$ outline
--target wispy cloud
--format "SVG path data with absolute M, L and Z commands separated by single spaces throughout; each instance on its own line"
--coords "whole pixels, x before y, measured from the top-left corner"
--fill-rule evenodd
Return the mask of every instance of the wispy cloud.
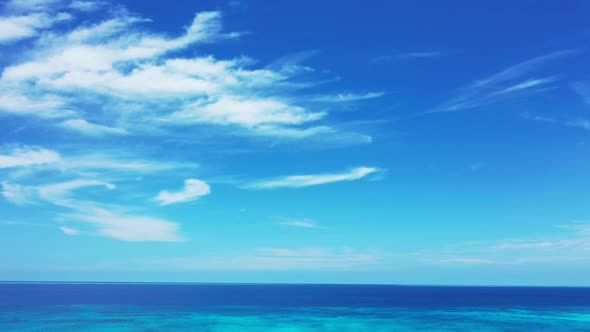
M 125 135 L 129 133 L 124 129 L 112 127 L 90 123 L 83 119 L 70 119 L 62 122 L 60 126 L 71 130 L 76 131 L 82 134 L 92 136 L 117 135 Z
M 292 106 L 276 100 L 244 98 L 229 96 L 225 96 L 218 100 L 196 102 L 188 106 L 185 110 L 173 114 L 167 119 L 170 121 L 177 121 L 185 124 L 192 123 L 213 123 L 223 125 L 237 125 L 252 128 L 262 125 L 273 127 L 277 124 L 292 125 L 297 125 L 318 120 L 325 116 L 325 113 L 308 113 L 302 107 Z
M 140 172 L 153 172 L 171 170 L 180 167 L 194 167 L 194 164 L 168 163 L 160 163 L 102 155 L 65 156 L 55 151 L 37 147 L 23 147 L 3 148 L 8 153 L 0 156 L 0 168 L 5 168 L 30 171 L 30 174 L 20 175 L 28 184 L 21 184 L 3 180 L 0 193 L 4 199 L 16 205 L 33 204 L 41 206 L 48 204 L 74 211 L 56 217 L 59 221 L 71 223 L 78 221 L 93 225 L 95 230 L 82 231 L 79 227 L 72 227 L 63 224 L 60 229 L 67 235 L 98 235 L 126 241 L 181 241 L 185 239 L 179 234 L 179 227 L 176 223 L 163 219 L 125 212 L 132 207 L 124 207 L 111 203 L 106 204 L 84 199 L 93 187 L 100 187 L 96 190 L 115 190 L 115 184 L 99 179 L 100 174 L 110 177 L 122 174 L 136 174 Z M 194 179 L 188 182 L 184 192 L 164 194 L 161 197 L 166 204 L 185 200 L 195 199 L 195 194 L 203 194 L 195 185 Z M 36 171 L 45 174 L 59 174 L 59 178 L 70 177 L 67 181 L 47 183 L 44 177 L 34 176 Z M 85 175 L 81 178 L 71 178 Z M 141 210 L 135 207 L 134 211 Z
M 0 192 L 5 199 L 10 202 L 17 205 L 23 205 L 32 203 L 34 198 L 36 194 L 36 190 L 33 188 L 17 184 L 13 184 L 6 182 L 2 182 L 2 191 Z
M 566 246 L 572 243 L 568 241 L 542 241 L 540 242 L 510 242 L 497 244 L 492 246 L 491 249 L 502 250 L 508 250 L 529 249 L 537 249 L 550 248 L 558 246 Z
M 149 21 L 122 9 L 107 12 L 105 19 L 73 26 L 70 30 L 51 30 L 48 24 L 37 24 L 20 32 L 21 36 L 34 37 L 41 31 L 49 42 L 30 43 L 30 51 L 23 51 L 17 59 L 27 59 L 6 65 L 0 78 L 0 112 L 60 120 L 56 126 L 91 136 L 164 133 L 173 132 L 182 127 L 209 126 L 219 128 L 219 133 L 230 132 L 234 135 L 252 135 L 293 140 L 308 139 L 312 137 L 345 137 L 337 141 L 343 144 L 358 144 L 371 143 L 366 135 L 349 135 L 325 123 L 318 125 L 318 121 L 325 120 L 327 113 L 306 108 L 300 105 L 309 100 L 300 100 L 292 90 L 304 85 L 309 86 L 319 76 L 312 68 L 298 64 L 316 52 L 305 52 L 278 60 L 267 66 L 256 67 L 256 61 L 246 57 L 219 59 L 212 55 L 178 57 L 178 51 L 224 39 L 235 39 L 240 33 L 223 33 L 221 12 L 199 12 L 181 35 L 172 37 L 150 31 L 138 23 Z M 67 5 L 61 2 L 39 1 L 26 4 L 10 3 L 8 7 L 25 15 L 57 18 L 60 7 L 76 15 L 81 11 L 98 11 L 106 7 L 104 1 L 75 1 Z M 379 93 L 358 94 L 350 93 L 323 98 L 332 102 L 362 100 L 379 97 Z M 300 81 L 301 74 L 314 73 L 315 77 L 309 77 L 310 84 Z
M 574 222 L 564 225 L 557 226 L 569 232 L 560 235 L 552 234 L 541 237 L 514 239 L 505 239 L 494 241 L 465 243 L 446 247 L 434 250 L 424 250 L 413 255 L 416 259 L 427 263 L 446 264 L 453 264 L 457 263 L 470 264 L 517 265 L 553 262 L 590 261 L 590 222 Z
M 179 233 L 179 227 L 176 223 L 161 219 L 113 212 L 102 208 L 94 207 L 90 208 L 86 207 L 84 210 L 77 213 L 65 214 L 61 218 L 70 222 L 81 222 L 90 224 L 96 228 L 99 235 L 124 241 L 141 242 L 177 242 L 186 240 Z
M 507 87 L 501 90 L 494 92 L 491 96 L 499 96 L 517 92 L 535 87 L 544 85 L 555 81 L 557 79 L 554 77 L 545 77 L 547 78 L 533 79 L 529 79 Z
M 193 163 L 171 162 L 161 162 L 131 158 L 128 153 L 124 156 L 120 153 L 102 153 L 75 155 L 63 155 L 57 151 L 35 146 L 24 146 L 20 147 L 4 147 L 5 154 L 0 154 L 0 169 L 5 168 L 24 168 L 28 169 L 34 166 L 34 170 L 51 170 L 70 171 L 72 176 L 79 172 L 97 171 L 96 170 L 124 172 L 135 172 L 148 173 L 168 170 L 185 168 L 189 169 L 198 167 L 198 165 Z
M 321 228 L 318 224 L 311 220 L 307 219 L 290 219 L 280 218 L 280 220 L 276 222 L 278 223 L 276 224 L 287 226 L 301 228 L 305 228 L 314 229 Z
M 38 223 L 30 222 L 26 221 L 14 220 L 2 220 L 1 222 L 0 220 L 0 225 L 6 225 L 19 226 L 46 227 L 51 227 L 54 226 L 50 224 Z
M 451 55 L 455 52 L 444 50 L 433 50 L 431 51 L 426 51 L 404 52 L 396 53 L 388 55 L 379 56 L 374 58 L 373 61 L 378 62 L 382 62 L 394 60 L 419 59 L 429 59 L 438 58 Z
M 535 114 L 530 112 L 524 112 L 520 114 L 522 118 L 539 122 L 554 123 L 559 122 L 554 118 L 542 115 Z
M 27 186 L 2 183 L 2 195 L 8 200 L 16 204 L 23 204 L 37 202 L 45 202 L 72 210 L 75 212 L 61 214 L 59 220 L 70 223 L 81 222 L 93 225 L 97 232 L 91 231 L 85 232 L 85 234 L 95 234 L 120 240 L 137 242 L 142 241 L 172 242 L 185 241 L 179 233 L 179 227 L 176 223 L 163 219 L 114 211 L 110 209 L 122 210 L 127 209 L 110 204 L 108 209 L 97 203 L 76 198 L 72 198 L 72 191 L 84 188 L 98 186 L 111 190 L 115 189 L 115 185 L 103 181 L 88 179 L 80 179 L 70 181 L 36 186 Z M 78 227 L 61 226 L 59 227 L 66 235 L 78 235 L 82 234 Z
M 590 120 L 584 120 L 570 120 L 564 123 L 567 125 L 567 126 L 581 128 L 586 130 L 590 130 Z
M 590 83 L 585 81 L 578 81 L 580 82 L 575 82 L 572 84 L 572 88 L 575 93 L 578 94 L 587 105 L 590 106 Z
M 322 102 L 338 103 L 341 102 L 348 102 L 355 101 L 372 99 L 379 98 L 386 94 L 383 92 L 369 92 L 367 93 L 361 93 L 363 94 L 355 93 L 344 93 L 332 95 L 319 96 L 312 99 L 315 101 Z
M 360 179 L 374 173 L 379 172 L 379 168 L 369 167 L 358 167 L 345 172 L 333 173 L 327 173 L 308 175 L 293 175 L 272 179 L 254 182 L 246 186 L 246 188 L 255 189 L 293 188 L 299 188 L 338 182 L 345 181 L 352 181 Z
M 5 2 L 6 9 L 7 9 L 11 12 L 27 12 L 34 11 L 50 11 L 55 8 L 59 6 L 62 0 L 9 0 Z
M 558 227 L 564 229 L 571 231 L 581 236 L 590 236 L 590 221 L 575 221 L 568 224 L 559 225 Z
M 72 15 L 65 13 L 59 13 L 53 16 L 50 16 L 44 13 L 33 13 L 26 15 L 16 16 L 0 17 L 0 44 L 7 43 L 35 36 L 43 29 L 48 28 L 58 23 L 70 20 Z
M 170 162 L 161 162 L 149 160 L 135 159 L 117 154 L 116 155 L 100 154 L 88 154 L 67 156 L 54 165 L 57 169 L 66 170 L 107 170 L 125 172 L 135 172 L 146 173 L 185 168 L 195 168 L 199 165 L 194 163 Z
M 586 130 L 590 130 L 590 119 L 572 119 L 552 117 L 544 115 L 534 114 L 530 112 L 525 112 L 520 114 L 522 118 L 538 122 L 570 127 L 578 128 Z
M 107 1 L 92 1 L 74 0 L 69 6 L 69 8 L 80 11 L 85 12 L 90 12 L 95 11 L 107 5 Z
M 435 262 L 442 263 L 450 263 L 469 264 L 491 264 L 495 263 L 492 260 L 480 258 L 472 257 L 451 257 L 453 258 L 447 258 L 433 261 Z
M 379 266 L 382 262 L 382 257 L 374 252 L 364 252 L 349 248 L 326 248 L 318 247 L 288 248 L 276 248 L 270 247 L 245 250 L 240 253 L 228 253 L 223 255 L 193 258 L 177 258 L 155 259 L 142 262 L 143 268 L 151 269 L 182 270 L 243 270 L 266 271 L 297 270 L 309 270 L 326 271 L 335 270 L 339 271 L 356 270 Z
M 198 199 L 203 196 L 209 195 L 211 192 L 210 186 L 203 181 L 196 179 L 188 179 L 184 181 L 184 187 L 181 191 L 173 192 L 166 191 L 162 191 L 157 195 L 156 200 L 160 202 L 160 205 L 168 205 L 178 203 L 194 201 Z
M 21 92 L 8 91 L 0 87 L 2 94 L 0 97 L 0 112 L 18 115 L 27 115 L 50 119 L 51 118 L 65 118 L 76 114 L 76 112 L 68 108 L 66 105 L 65 99 L 55 94 L 45 94 L 47 93 L 23 95 Z
M 458 91 L 457 96 L 437 107 L 428 113 L 437 112 L 447 112 L 458 111 L 475 108 L 495 103 L 525 93 L 533 93 L 546 90 L 552 88 L 551 84 L 557 80 L 555 74 L 550 76 L 540 77 L 526 77 L 539 68 L 551 62 L 556 61 L 577 54 L 577 51 L 567 50 L 552 53 L 530 59 L 519 64 L 510 67 L 485 78 L 480 79 Z
M 115 189 L 115 185 L 102 181 L 91 179 L 77 179 L 71 181 L 34 186 L 30 185 L 13 184 L 6 182 L 2 182 L 2 194 L 6 200 L 18 205 L 29 204 L 41 201 L 49 202 L 56 205 L 69 206 L 71 205 L 69 197 L 72 191 L 78 189 L 87 187 L 100 186 L 111 190 Z
M 80 235 L 80 231 L 77 230 L 73 228 L 62 226 L 58 228 L 63 232 L 63 233 L 67 235 L 74 236 Z
M 40 197 L 55 204 L 67 204 L 67 196 L 74 190 L 87 187 L 100 186 L 105 188 L 111 190 L 115 189 L 115 185 L 110 183 L 98 180 L 90 179 L 79 179 L 65 182 L 46 185 L 40 186 L 36 188 Z
M 185 172 L 198 166 L 194 162 L 154 159 L 155 148 L 112 146 L 112 141 L 168 142 L 182 133 L 188 142 L 196 132 L 210 132 L 232 138 L 237 135 L 248 135 L 253 140 L 306 140 L 330 144 L 364 144 L 373 141 L 369 135 L 341 131 L 341 127 L 330 123 L 329 112 L 318 101 L 310 101 L 297 90 L 326 82 L 326 72 L 301 64 L 316 52 L 308 52 L 282 58 L 267 65 L 245 56 L 223 58 L 207 53 L 203 45 L 236 39 L 241 33 L 224 32 L 221 12 L 197 12 L 179 33 L 158 30 L 149 19 L 103 0 L 15 0 L 2 3 L 0 19 L 0 48 L 10 56 L 4 57 L 0 77 L 0 116 L 47 130 L 56 135 L 43 146 L 0 146 L 0 167 L 3 177 L 1 193 L 5 200 L 18 205 L 30 204 L 46 208 L 47 213 L 71 211 L 54 215 L 62 232 L 68 235 L 98 235 L 128 241 L 182 241 L 179 225 L 164 218 L 152 217 L 149 209 L 116 203 L 130 196 L 142 197 L 141 193 L 122 192 L 137 185 L 129 180 L 148 173 Z M 284 184 L 260 184 L 262 189 L 275 186 L 300 187 L 359 179 L 376 172 L 377 168 L 361 167 L 348 172 L 284 177 Z M 200 180 L 189 178 L 179 190 L 162 190 L 154 199 L 162 205 L 193 201 L 210 193 L 210 185 Z M 359 93 L 352 91 L 323 98 L 322 102 L 349 102 L 381 97 L 381 92 Z M 158 190 L 151 187 L 146 195 L 155 194 Z M 300 222 L 296 227 L 311 227 Z M 71 132 L 78 133 L 72 141 Z
M 16 148 L 12 150 L 10 154 L 4 155 L 0 155 L 0 168 L 8 168 L 26 166 L 48 164 L 57 162 L 61 159 L 59 154 L 56 152 L 48 149 L 29 147 L 25 147 L 21 148 Z

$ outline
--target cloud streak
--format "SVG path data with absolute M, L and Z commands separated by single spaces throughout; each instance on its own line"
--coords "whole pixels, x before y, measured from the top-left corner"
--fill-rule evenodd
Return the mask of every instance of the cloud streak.
M 157 195 L 155 199 L 160 202 L 160 205 L 167 205 L 186 202 L 195 201 L 202 197 L 210 194 L 211 190 L 209 185 L 203 181 L 196 179 L 188 179 L 184 181 L 184 187 L 181 191 L 173 192 L 166 191 L 162 191 Z
M 383 92 L 370 92 L 361 94 L 357 93 L 344 93 L 333 95 L 320 96 L 313 98 L 314 101 L 336 103 L 357 101 L 364 100 L 379 98 L 386 94 Z
M 520 265 L 553 262 L 590 261 L 590 222 L 573 222 L 559 227 L 568 231 L 566 234 L 558 235 L 553 234 L 544 237 L 528 239 L 509 239 L 487 242 L 474 242 L 455 245 L 435 250 L 426 250 L 412 254 L 416 259 L 427 263 L 444 264 L 467 264 L 478 265 L 482 264 L 505 265 Z
M 102 208 L 94 207 L 78 213 L 64 214 L 62 218 L 71 222 L 80 222 L 89 224 L 97 229 L 98 234 L 102 236 L 124 241 L 137 242 L 178 242 L 186 240 L 179 232 L 179 226 L 175 223 L 167 220 L 143 216 L 117 213 Z
M 285 226 L 295 227 L 297 228 L 301 228 L 316 229 L 321 227 L 316 223 L 312 221 L 307 219 L 296 220 L 286 219 L 288 220 L 284 220 L 277 222 L 277 224 Z
M 510 67 L 485 78 L 480 79 L 469 85 L 459 90 L 456 97 L 426 113 L 447 112 L 451 112 L 477 108 L 483 106 L 492 104 L 510 98 L 524 94 L 528 94 L 546 90 L 552 88 L 551 84 L 557 80 L 555 75 L 540 77 L 530 77 L 531 73 L 552 62 L 577 54 L 576 51 L 568 50 L 551 53 L 533 58 Z
M 76 131 L 83 135 L 94 136 L 117 135 L 126 135 L 129 133 L 124 129 L 111 127 L 90 123 L 83 119 L 70 119 L 60 123 L 61 127 Z
M 5 148 L 5 154 L 0 154 L 0 169 L 5 168 L 17 169 L 20 168 L 33 169 L 30 171 L 52 170 L 67 171 L 74 175 L 91 171 L 101 171 L 120 172 L 126 173 L 133 172 L 148 173 L 178 169 L 192 169 L 199 166 L 193 163 L 169 162 L 159 162 L 147 160 L 130 158 L 127 153 L 125 157 L 118 153 L 113 152 L 98 154 L 64 155 L 57 151 L 35 146 L 23 146 L 14 148 Z
M 6 182 L 2 182 L 2 194 L 6 200 L 18 205 L 31 204 L 40 201 L 45 201 L 54 204 L 68 207 L 75 204 L 69 198 L 72 191 L 87 187 L 100 186 L 110 190 L 115 189 L 115 185 L 107 182 L 91 179 L 77 179 L 72 181 L 33 186 L 29 186 L 17 184 L 13 184 Z
M 80 235 L 80 232 L 77 230 L 73 228 L 62 226 L 58 228 L 63 232 L 63 233 L 67 235 L 74 236 Z
M 264 189 L 287 188 L 299 188 L 346 181 L 352 181 L 361 179 L 373 173 L 379 172 L 379 168 L 369 167 L 357 167 L 345 172 L 316 174 L 308 175 L 293 175 L 255 182 L 248 185 L 244 188 L 255 189 Z
M 446 56 L 453 54 L 454 53 L 450 51 L 438 50 L 431 51 L 422 51 L 399 53 L 389 55 L 385 55 L 374 58 L 373 61 L 378 62 L 382 62 L 394 60 L 400 60 L 423 59 L 431 59 L 438 58 Z
M 47 149 L 30 147 L 14 148 L 9 155 L 0 155 L 0 168 L 8 168 L 28 166 L 49 164 L 58 162 L 61 158 L 57 152 Z

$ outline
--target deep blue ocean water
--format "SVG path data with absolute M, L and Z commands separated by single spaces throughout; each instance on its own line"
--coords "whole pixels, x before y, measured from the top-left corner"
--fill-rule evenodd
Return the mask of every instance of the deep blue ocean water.
M 203 284 L 83 284 L 2 283 L 0 287 L 0 331 L 284 331 L 535 331 L 590 331 L 590 288 L 514 287 L 454 287 L 432 286 L 357 285 Z

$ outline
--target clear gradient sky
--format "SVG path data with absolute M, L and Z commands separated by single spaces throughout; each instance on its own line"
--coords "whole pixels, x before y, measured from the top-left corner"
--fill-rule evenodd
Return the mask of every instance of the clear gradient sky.
M 590 49 L 589 1 L 279 1 L 194 1 L 4 0 L 0 12 L 0 280 L 275 282 L 590 285 Z

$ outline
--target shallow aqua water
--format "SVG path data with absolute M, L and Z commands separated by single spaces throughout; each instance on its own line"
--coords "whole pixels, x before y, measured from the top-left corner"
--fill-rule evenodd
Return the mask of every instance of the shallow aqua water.
M 0 331 L 204 331 L 208 332 L 235 331 L 274 331 L 278 332 L 297 331 L 325 331 L 329 332 L 368 331 L 590 331 L 590 288 L 456 287 L 422 287 L 338 285 L 253 285 L 155 284 L 0 284 Z
M 572 309 L 568 311 L 545 310 L 507 309 L 472 310 L 468 308 L 457 310 L 431 310 L 368 308 L 287 308 L 233 307 L 203 308 L 199 310 L 186 308 L 164 307 L 94 306 L 84 305 L 80 306 L 61 306 L 4 311 L 0 313 L 0 330 L 5 331 L 200 331 L 220 332 L 225 331 L 274 331 L 278 332 L 297 331 L 340 331 L 479 331 L 590 331 L 590 310 Z

